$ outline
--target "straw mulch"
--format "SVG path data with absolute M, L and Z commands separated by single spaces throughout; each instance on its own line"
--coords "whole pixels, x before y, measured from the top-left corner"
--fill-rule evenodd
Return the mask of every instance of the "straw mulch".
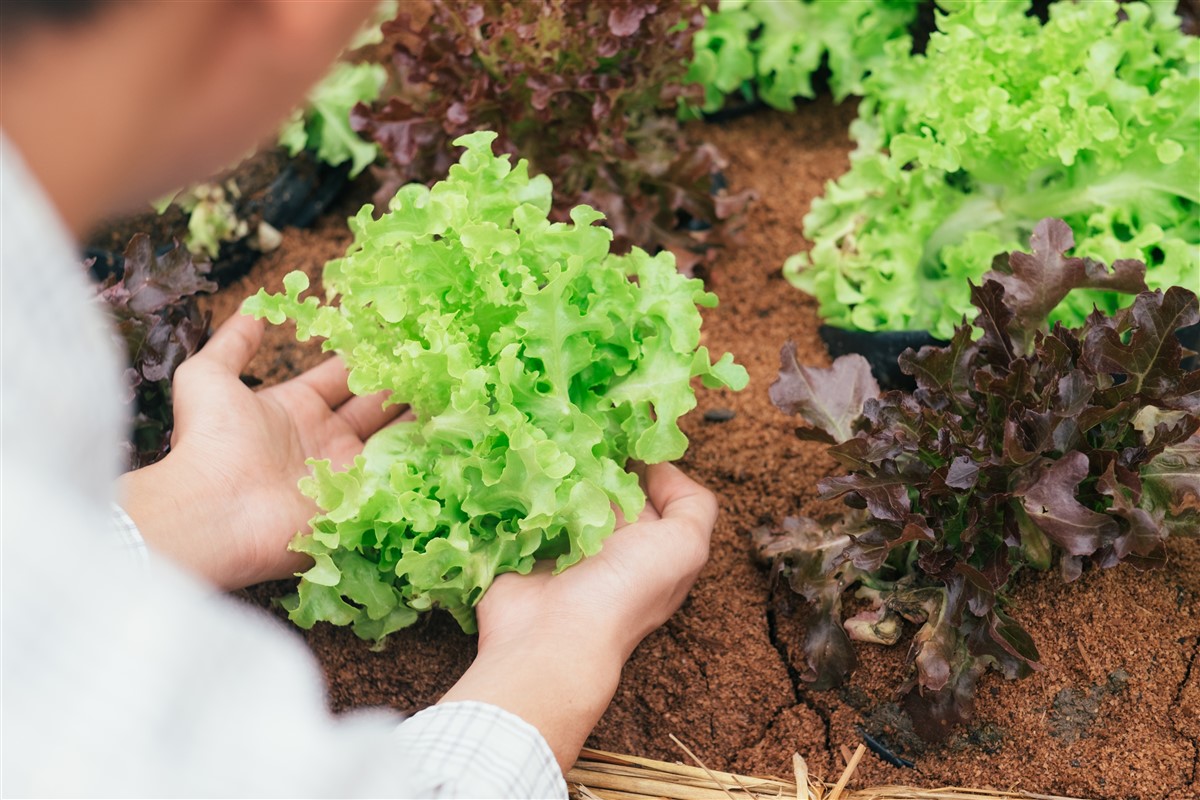
M 862 745 L 849 757 L 844 771 L 836 782 L 828 783 L 809 774 L 805 761 L 798 753 L 793 756 L 794 777 L 790 779 L 749 777 L 709 769 L 681 742 L 672 735 L 672 739 L 696 766 L 660 761 L 585 748 L 566 777 L 572 800 L 762 800 L 782 798 L 800 800 L 1079 800 L 1070 798 L 1010 790 L 950 788 L 924 789 L 901 786 L 853 788 L 849 785 L 866 748 Z

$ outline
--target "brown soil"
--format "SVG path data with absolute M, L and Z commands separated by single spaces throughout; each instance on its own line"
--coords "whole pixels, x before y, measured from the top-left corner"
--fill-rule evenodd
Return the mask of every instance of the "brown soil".
M 827 363 L 813 303 L 779 277 L 784 257 L 802 247 L 801 218 L 826 181 L 845 170 L 850 146 L 846 132 L 854 108 L 817 102 L 789 115 L 766 113 L 694 130 L 715 142 L 731 161 L 726 173 L 733 191 L 752 187 L 760 197 L 750 208 L 742 243 L 719 258 L 709 284 L 721 297 L 721 307 L 706 314 L 706 344 L 717 353 L 731 349 L 751 373 L 752 385 L 745 393 L 704 392 L 684 427 L 693 444 L 682 466 L 720 494 L 723 512 L 713 539 L 712 559 L 683 609 L 634 653 L 611 707 L 588 742 L 594 747 L 669 759 L 681 757 L 667 735 L 677 734 L 712 768 L 788 775 L 793 751 L 802 753 L 815 773 L 837 776 L 846 752 L 862 741 L 859 726 L 917 764 L 917 769 L 895 768 L 871 756 L 862 763 L 854 783 L 987 786 L 1102 798 L 1198 798 L 1200 788 L 1200 541 L 1173 542 L 1169 566 L 1146 574 L 1127 567 L 1089 573 L 1067 586 L 1054 574 L 1031 575 L 1014 588 L 1015 612 L 1037 641 L 1045 668 L 1027 680 L 1009 682 L 992 673 L 981 680 L 976 722 L 940 747 L 921 745 L 891 700 L 905 672 L 906 648 L 859 645 L 859 666 L 845 688 L 817 693 L 798 680 L 800 630 L 793 598 L 769 589 L 767 577 L 749 558 L 748 530 L 788 514 L 828 511 L 815 500 L 815 482 L 834 467 L 818 446 L 799 442 L 790 434 L 793 423 L 771 407 L 765 392 L 777 371 L 779 345 L 791 337 L 806 363 Z M 475 644 L 445 615 L 435 615 L 392 637 L 382 652 L 373 652 L 347 630 L 322 626 L 304 636 L 326 671 L 334 709 L 379 705 L 405 710 L 434 702 L 468 666 Z M 218 321 L 259 285 L 276 290 L 284 273 L 298 267 L 315 276 L 325 260 L 342 254 L 349 239 L 343 219 L 361 198 L 356 196 L 310 231 L 287 231 L 283 247 L 261 260 L 251 275 L 211 301 Z M 314 345 L 299 346 L 281 329 L 273 331 L 249 371 L 260 380 L 276 382 L 321 359 Z M 252 600 L 266 606 L 288 586 L 274 583 L 248 592 Z M 705 412 L 720 409 L 736 412 L 728 422 L 706 421 Z
M 209 277 L 223 287 L 245 274 L 259 257 L 257 234 L 260 223 L 267 222 L 273 225 L 307 225 L 324 208 L 340 186 L 333 181 L 344 180 L 345 171 L 323 166 L 306 150 L 293 159 L 281 148 L 257 151 L 234 167 L 212 177 L 208 182 L 237 191 L 230 199 L 237 219 L 246 223 L 247 235 L 237 240 L 220 243 L 219 257 L 215 259 Z M 189 215 L 172 203 L 160 215 L 151 209 L 115 217 L 102 223 L 90 235 L 86 244 L 87 252 L 94 254 L 122 254 L 128 242 L 137 233 L 147 233 L 156 247 L 187 239 Z M 111 255 L 103 259 L 111 262 Z
M 100 224 L 90 235 L 86 243 L 87 247 L 99 248 L 121 253 L 132 236 L 139 233 L 147 233 L 155 244 L 166 243 L 173 238 L 183 239 L 187 233 L 187 216 L 177 205 L 170 205 L 161 215 L 149 208 L 141 212 L 117 216 Z M 260 151 L 249 157 L 232 169 L 214 176 L 210 182 L 222 184 L 229 179 L 234 180 L 241 194 L 238 205 L 242 205 L 252 200 L 260 200 L 267 188 L 288 162 L 288 155 L 281 150 L 273 149 Z

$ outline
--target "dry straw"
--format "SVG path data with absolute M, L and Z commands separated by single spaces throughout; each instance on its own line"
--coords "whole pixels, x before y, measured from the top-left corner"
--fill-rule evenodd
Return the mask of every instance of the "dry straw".
M 888 786 L 851 789 L 849 785 L 866 749 L 862 744 L 850 758 L 836 783 L 827 783 L 812 777 L 803 758 L 798 753 L 793 756 L 793 780 L 742 776 L 710 769 L 681 741 L 671 735 L 672 740 L 696 766 L 672 763 L 585 748 L 576 764 L 566 776 L 573 800 L 960 800 L 1076 800 L 1071 798 L 1018 791 L 953 788 L 925 789 L 901 786 Z

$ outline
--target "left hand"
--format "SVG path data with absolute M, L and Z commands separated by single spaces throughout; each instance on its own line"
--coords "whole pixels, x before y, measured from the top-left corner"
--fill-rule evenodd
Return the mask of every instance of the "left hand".
M 307 458 L 329 459 L 336 469 L 349 463 L 363 448 L 365 439 L 405 411 L 403 406 L 382 407 L 387 394 L 353 398 L 347 386 L 347 371 L 337 356 L 291 380 L 256 392 L 245 386 L 238 377 L 261 346 L 265 323 L 238 313 L 222 325 L 203 348 L 179 367 L 173 379 L 174 430 L 169 454 L 162 461 L 122 477 L 123 504 L 150 547 L 227 590 L 286 576 L 305 568 L 309 557 L 287 551 L 287 544 L 317 511 L 315 504 L 298 491 L 297 481 L 308 473 Z

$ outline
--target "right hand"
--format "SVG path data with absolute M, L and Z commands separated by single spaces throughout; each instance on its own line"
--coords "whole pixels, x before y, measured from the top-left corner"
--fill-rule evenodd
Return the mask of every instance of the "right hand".
M 661 625 L 678 609 L 708 558 L 710 537 L 718 512 L 715 496 L 670 463 L 647 467 L 643 477 L 648 501 L 637 521 L 629 524 L 618 518 L 618 529 L 605 541 L 601 552 L 554 576 L 552 562 L 541 562 L 529 575 L 505 574 L 497 578 L 477 607 L 481 650 L 512 640 L 546 636 L 548 631 L 562 638 L 582 634 L 589 639 L 607 641 L 611 652 L 621 654 L 622 663 L 646 635 Z
M 480 634 L 478 656 L 468 671 L 440 702 L 472 700 L 490 703 L 516 714 L 538 729 L 551 747 L 564 773 L 575 762 L 583 743 L 613 697 L 622 668 L 637 644 L 650 632 L 661 625 L 679 608 L 707 559 L 710 537 L 718 513 L 715 496 L 669 463 L 647 467 L 643 478 L 649 501 L 636 522 L 624 524 L 605 541 L 601 552 L 554 576 L 552 562 L 539 563 L 529 575 L 507 574 L 498 577 L 476 608 Z

